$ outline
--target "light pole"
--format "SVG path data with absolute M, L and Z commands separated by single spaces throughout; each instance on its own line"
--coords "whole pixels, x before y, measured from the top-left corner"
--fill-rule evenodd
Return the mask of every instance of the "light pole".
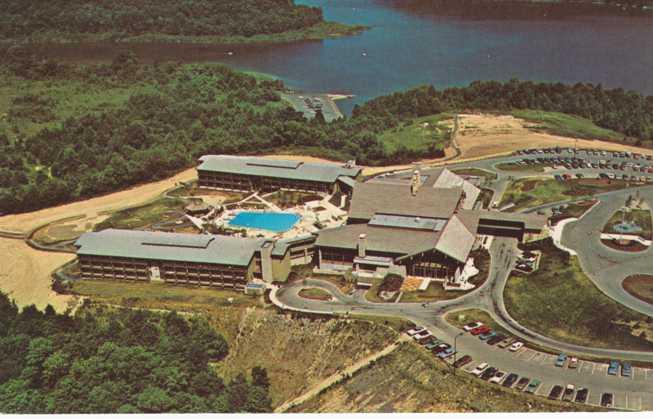
M 463 333 L 465 332 L 459 332 L 454 338 L 454 350 L 452 367 L 453 369 L 453 374 L 455 377 L 455 372 L 456 368 L 455 363 L 456 363 L 457 347 L 457 338 L 465 334 Z

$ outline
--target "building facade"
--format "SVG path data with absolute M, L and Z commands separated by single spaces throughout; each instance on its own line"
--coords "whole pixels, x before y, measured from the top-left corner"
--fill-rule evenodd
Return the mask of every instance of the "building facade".
M 310 192 L 318 192 L 330 194 L 338 191 L 349 192 L 352 186 L 351 182 L 360 177 L 362 169 L 351 163 L 344 164 L 316 163 L 309 163 L 301 161 L 293 161 L 222 155 L 209 155 L 200 157 L 198 169 L 198 183 L 201 187 L 244 192 L 254 191 L 269 192 L 283 189 Z

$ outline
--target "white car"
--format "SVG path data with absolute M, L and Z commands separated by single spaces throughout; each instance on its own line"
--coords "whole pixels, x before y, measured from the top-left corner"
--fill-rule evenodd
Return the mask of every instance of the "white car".
M 480 376 L 484 370 L 488 368 L 489 366 L 489 364 L 485 362 L 484 362 L 480 364 L 475 368 L 475 369 L 471 371 L 471 375 L 472 374 L 476 376 Z
M 427 329 L 424 327 L 417 327 L 412 329 L 411 329 L 406 332 L 408 336 L 413 336 Z
M 425 329 L 425 330 L 422 331 L 414 335 L 413 338 L 414 340 L 419 341 L 426 338 L 433 336 L 431 332 L 430 331 Z
M 497 384 L 501 384 L 500 383 L 506 376 L 506 372 L 502 371 L 497 371 L 493 377 L 489 380 L 489 382 Z
M 510 351 L 515 352 L 522 348 L 524 345 L 523 343 L 518 341 L 518 342 L 513 343 L 509 348 Z
M 478 327 L 483 326 L 483 323 L 477 321 L 472 323 L 464 325 L 463 328 L 466 331 L 470 331 Z

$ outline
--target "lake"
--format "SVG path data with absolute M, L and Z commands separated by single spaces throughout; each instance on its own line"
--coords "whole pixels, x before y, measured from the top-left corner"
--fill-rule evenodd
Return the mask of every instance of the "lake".
M 356 98 L 338 103 L 346 114 L 353 106 L 374 97 L 424 84 L 433 84 L 438 88 L 465 85 L 474 80 L 508 80 L 512 78 L 527 80 L 573 83 L 581 81 L 600 83 L 607 87 L 621 87 L 653 95 L 653 18 L 556 13 L 554 9 L 539 8 L 532 12 L 516 7 L 505 12 L 506 8 L 449 7 L 444 0 L 416 4 L 415 0 L 300 0 L 299 3 L 323 7 L 327 20 L 366 25 L 371 28 L 360 35 L 330 40 L 273 45 L 208 46 L 196 45 L 174 45 L 170 46 L 142 45 L 134 47 L 138 54 L 149 60 L 177 59 L 182 61 L 221 62 L 240 68 L 277 75 L 291 87 L 308 91 L 323 91 L 354 94 Z M 99 45 L 79 47 L 69 46 L 48 47 L 48 54 L 64 58 L 93 60 L 104 59 L 116 53 L 115 46 Z

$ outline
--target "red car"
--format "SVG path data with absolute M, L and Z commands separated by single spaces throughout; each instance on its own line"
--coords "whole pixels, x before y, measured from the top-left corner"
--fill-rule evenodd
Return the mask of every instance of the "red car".
M 471 330 L 471 334 L 475 336 L 478 335 L 488 333 L 492 330 L 487 326 L 481 326 L 477 328 Z

